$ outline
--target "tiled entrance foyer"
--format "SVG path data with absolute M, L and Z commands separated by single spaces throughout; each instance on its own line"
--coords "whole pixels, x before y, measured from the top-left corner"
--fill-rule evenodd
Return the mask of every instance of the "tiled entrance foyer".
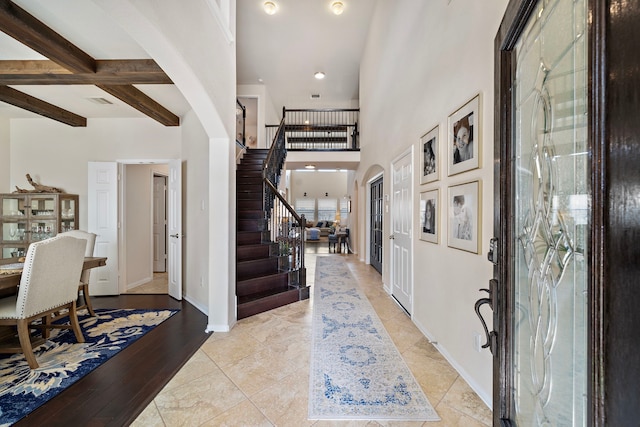
M 458 374 L 418 330 L 402 310 L 382 289 L 381 277 L 373 268 L 358 261 L 355 255 L 317 253 L 322 249 L 308 248 L 306 256 L 308 283 L 313 284 L 316 256 L 343 257 L 373 306 L 395 344 L 442 420 L 438 422 L 342 421 L 307 421 L 310 354 L 312 299 L 297 303 L 241 320 L 229 333 L 214 333 L 158 395 L 132 425 L 137 426 L 289 426 L 293 427 L 310 426 L 446 426 L 475 427 L 491 425 L 491 412 Z

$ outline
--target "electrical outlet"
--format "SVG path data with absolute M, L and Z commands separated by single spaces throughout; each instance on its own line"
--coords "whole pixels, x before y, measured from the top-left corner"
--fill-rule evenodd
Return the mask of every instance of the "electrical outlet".
M 482 350 L 482 337 L 480 333 L 476 332 L 474 332 L 473 335 L 473 346 L 476 352 L 481 352 Z

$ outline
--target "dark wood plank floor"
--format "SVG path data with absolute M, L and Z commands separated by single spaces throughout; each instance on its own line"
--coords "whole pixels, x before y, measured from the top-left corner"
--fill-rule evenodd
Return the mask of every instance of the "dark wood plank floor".
M 185 301 L 177 301 L 167 295 L 122 295 L 118 297 L 94 297 L 92 301 L 95 308 L 127 308 L 150 309 L 179 308 L 180 312 L 170 318 L 61 393 L 17 423 L 14 426 L 122 426 L 130 424 L 145 408 L 210 335 L 204 332 L 207 324 L 207 316 Z

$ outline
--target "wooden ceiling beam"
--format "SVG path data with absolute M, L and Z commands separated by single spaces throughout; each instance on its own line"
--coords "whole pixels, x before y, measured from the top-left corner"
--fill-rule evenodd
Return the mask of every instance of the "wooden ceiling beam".
M 157 64 L 151 59 L 144 59 L 140 60 L 96 60 L 96 73 L 77 73 L 73 74 L 64 68 L 49 60 L 8 60 L 0 61 L 0 84 L 9 85 L 63 85 L 86 84 L 96 85 L 100 84 L 113 85 L 123 84 L 127 85 L 136 84 L 174 84 L 171 80 Z
M 7 86 L 0 86 L 0 101 L 7 103 L 57 121 L 75 127 L 86 127 L 87 123 L 86 118 L 53 105 L 27 94 Z
M 32 15 L 9 0 L 0 0 L 0 28 L 5 33 L 51 60 L 75 73 L 92 73 L 96 71 L 95 60 L 86 53 L 40 21 Z
M 97 61 L 23 9 L 9 0 L 0 0 L 0 30 L 11 36 L 23 44 L 45 56 L 52 61 L 11 61 L 6 64 L 7 73 L 0 75 L 0 85 L 4 85 L 2 91 L 4 95 L 3 101 L 47 117 L 75 126 L 86 126 L 86 119 L 11 88 L 6 85 L 93 84 L 166 126 L 179 126 L 179 117 L 175 115 L 132 85 L 148 83 L 172 83 L 153 60 L 113 60 Z M 20 71 L 13 73 L 11 69 Z
M 99 88 L 112 95 L 162 124 L 166 126 L 180 126 L 180 118 L 168 110 L 138 89 L 133 86 L 119 85 L 95 85 Z

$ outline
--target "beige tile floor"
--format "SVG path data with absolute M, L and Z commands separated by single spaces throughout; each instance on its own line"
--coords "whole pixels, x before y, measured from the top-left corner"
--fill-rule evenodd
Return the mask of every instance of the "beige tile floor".
M 414 325 L 407 316 L 382 288 L 381 277 L 373 268 L 358 261 L 355 255 L 329 254 L 318 248 L 307 250 L 307 278 L 311 286 L 315 273 L 315 260 L 317 256 L 344 257 L 354 276 L 374 307 L 395 344 L 442 420 L 437 422 L 343 421 L 307 420 L 312 310 L 313 298 L 240 320 L 229 333 L 214 333 L 158 395 L 132 425 L 137 426 L 317 426 L 395 426 L 402 427 L 419 426 L 432 427 L 443 426 L 478 427 L 491 425 L 491 411 Z
M 137 286 L 131 289 L 125 293 L 132 294 L 168 294 L 168 273 L 164 272 L 165 273 L 154 273 L 153 278 L 150 282 Z

